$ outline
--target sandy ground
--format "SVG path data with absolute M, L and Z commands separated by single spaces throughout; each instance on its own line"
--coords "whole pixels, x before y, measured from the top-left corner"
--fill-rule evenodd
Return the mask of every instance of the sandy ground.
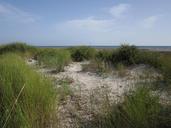
M 95 114 L 103 112 L 107 107 L 106 105 L 110 106 L 113 102 L 118 103 L 116 102 L 121 102 L 123 99 L 124 94 L 129 92 L 130 89 L 134 89 L 134 85 L 139 82 L 143 82 L 143 75 L 145 75 L 146 76 L 149 72 L 149 68 L 144 65 L 140 65 L 126 70 L 127 73 L 125 77 L 120 77 L 116 74 L 103 77 L 89 72 L 82 72 L 82 65 L 84 64 L 88 64 L 88 62 L 74 62 L 64 68 L 64 72 L 56 73 L 48 73 L 53 69 L 49 69 L 43 68 L 38 71 L 50 76 L 57 80 L 67 78 L 72 79 L 73 82 L 69 85 L 72 91 L 72 95 L 67 96 L 66 100 L 62 101 L 59 106 L 58 111 L 56 127 L 63 128 L 76 128 L 81 125 L 83 126 L 81 127 L 87 128 L 92 127 L 89 123 L 93 118 Z M 154 77 L 156 73 L 157 72 L 151 71 L 150 72 L 150 76 L 148 77 Z M 34 61 L 33 62 L 29 62 L 29 64 L 33 65 L 37 62 Z M 107 101 L 107 104 L 103 104 L 106 103 Z
M 66 100 L 61 103 L 58 109 L 58 119 L 57 127 L 62 128 L 76 128 L 81 125 L 86 128 L 91 127 L 89 123 L 92 119 L 95 114 L 100 113 L 106 109 L 105 104 L 104 103 L 108 102 L 110 106 L 113 102 L 118 103 L 116 102 L 121 102 L 123 99 L 123 95 L 128 92 L 128 91 L 134 87 L 135 83 L 137 83 L 140 75 L 144 74 L 144 71 L 146 71 L 146 66 L 142 65 L 135 67 L 132 69 L 127 71 L 127 76 L 125 77 L 120 77 L 117 75 L 113 75 L 105 77 L 99 76 L 95 74 L 88 72 L 82 72 L 82 65 L 84 64 L 88 64 L 88 62 L 74 62 L 69 65 L 65 67 L 64 72 L 62 72 L 55 74 L 48 74 L 51 76 L 55 78 L 56 79 L 61 79 L 68 78 L 73 80 L 73 82 L 70 86 L 73 92 L 72 96 L 68 96 Z M 39 71 L 46 73 L 47 73 L 52 69 L 42 69 Z

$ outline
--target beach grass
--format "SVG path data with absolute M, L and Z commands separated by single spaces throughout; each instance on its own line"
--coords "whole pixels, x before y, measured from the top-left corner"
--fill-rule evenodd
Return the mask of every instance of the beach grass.
M 14 54 L 5 54 L 0 56 L 0 91 L 0 127 L 3 128 L 44 128 L 48 126 L 52 119 L 54 112 L 55 114 L 56 96 L 55 91 L 51 81 L 41 75 L 35 71 L 34 71 L 28 66 L 27 66 L 22 58 Z
M 71 57 L 69 51 L 68 51 L 64 49 L 50 49 L 46 48 L 48 49 L 41 49 L 39 53 L 36 55 L 36 59 L 37 59 L 40 66 L 45 66 L 49 68 L 54 68 L 56 71 L 57 72 L 63 71 L 64 70 L 64 66 L 65 66 L 71 62 Z
M 8 44 L 4 45 L 1 45 L 0 48 L 0 54 L 10 53 L 14 53 L 19 55 L 23 57 L 29 57 L 33 56 L 37 53 L 38 49 L 35 47 L 28 45 L 25 43 L 20 42 L 17 42 Z

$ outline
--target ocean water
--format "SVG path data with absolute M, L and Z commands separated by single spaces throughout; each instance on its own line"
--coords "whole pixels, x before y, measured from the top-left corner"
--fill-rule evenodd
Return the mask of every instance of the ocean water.
M 137 48 L 142 49 L 144 49 L 156 51 L 171 51 L 171 46 L 137 46 Z M 121 46 L 89 46 L 91 47 L 99 49 L 107 49 L 118 48 Z M 75 47 L 73 46 L 38 46 L 36 47 L 45 48 L 62 48 Z

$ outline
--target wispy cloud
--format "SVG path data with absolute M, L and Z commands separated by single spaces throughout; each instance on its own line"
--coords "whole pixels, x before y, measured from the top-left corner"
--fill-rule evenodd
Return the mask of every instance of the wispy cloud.
M 97 42 L 105 41 L 112 42 L 115 40 L 122 42 L 124 39 L 124 41 L 128 39 L 129 40 L 133 41 L 134 39 L 138 40 L 137 32 L 140 31 L 145 34 L 147 33 L 149 28 L 153 28 L 158 22 L 160 19 L 160 15 L 155 15 L 147 16 L 144 18 L 140 17 L 140 16 L 135 19 L 131 17 L 133 14 L 129 10 L 132 5 L 130 4 L 119 4 L 104 10 L 108 10 L 104 13 L 106 14 L 107 12 L 107 16 L 98 17 L 94 16 L 89 17 L 80 19 L 73 19 L 66 21 L 62 23 L 58 23 L 56 26 L 56 32 L 59 34 L 64 35 L 64 37 L 74 39 L 87 40 L 91 40 Z M 138 37 L 141 38 L 142 34 Z
M 154 27 L 158 20 L 159 20 L 159 16 L 153 15 L 155 16 L 150 16 L 145 18 L 142 22 L 142 26 L 145 28 L 150 28 Z
M 93 17 L 87 17 L 89 18 L 80 19 L 76 19 L 67 21 L 63 23 L 63 26 L 70 28 L 78 29 L 82 29 L 92 31 L 101 31 L 110 29 L 111 26 L 114 25 L 114 20 L 101 19 L 97 19 Z
M 123 4 L 119 4 L 114 6 L 109 9 L 109 13 L 116 18 L 120 18 L 124 16 L 123 15 L 127 12 L 130 7 L 130 4 L 126 4 L 122 3 Z
M 117 23 L 117 19 L 123 17 L 126 11 L 128 11 L 128 10 L 130 6 L 130 4 L 120 4 L 116 5 L 112 7 L 108 8 L 106 12 L 111 15 L 111 14 L 113 15 L 107 18 L 98 18 L 94 16 L 86 17 L 88 18 L 79 19 L 75 19 L 69 20 L 59 25 L 58 23 L 57 27 L 61 26 L 59 27 L 63 26 L 63 28 L 68 28 L 68 30 L 75 29 L 79 30 L 94 31 L 104 32 L 111 31 Z
M 4 19 L 2 20 L 8 21 L 12 21 L 26 23 L 35 22 L 36 20 L 35 16 L 34 16 L 31 14 L 16 7 L 12 5 L 8 4 L 1 4 L 0 2 L 0 14 L 1 20 Z

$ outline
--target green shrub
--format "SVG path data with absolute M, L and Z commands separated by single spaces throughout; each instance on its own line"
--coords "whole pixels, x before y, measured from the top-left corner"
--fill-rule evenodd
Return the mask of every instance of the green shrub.
M 51 81 L 37 73 L 37 72 L 32 70 L 31 68 L 27 66 L 23 60 L 19 56 L 12 54 L 8 54 L 4 55 L 1 55 L 0 58 L 0 113 L 0 127 L 4 127 L 3 126 L 8 115 L 10 115 L 10 117 L 7 122 L 6 128 L 43 128 L 47 127 L 52 120 L 53 115 L 55 108 L 55 102 L 56 98 L 53 86 L 52 85 Z M 15 104 L 14 108 L 10 114 L 10 112 L 14 103 L 19 94 L 19 93 L 23 87 L 24 87 L 23 91 L 22 91 L 17 103 Z
M 39 63 L 39 65 L 44 65 L 51 68 L 56 68 L 56 70 L 57 72 L 62 71 L 63 71 L 64 67 L 65 66 L 69 63 L 71 59 L 69 51 L 62 49 L 42 49 L 37 55 L 37 59 Z
M 12 52 L 13 54 L 14 52 L 19 54 L 23 56 L 23 54 L 26 55 L 30 55 L 28 56 L 33 55 L 37 52 L 37 49 L 35 47 L 31 46 L 28 45 L 24 43 L 17 42 L 15 43 L 14 43 L 3 45 L 0 47 L 0 54 L 8 53 Z
M 71 56 L 74 62 L 75 61 L 80 61 L 89 60 L 93 58 L 94 58 L 95 54 L 95 49 L 87 46 L 79 46 L 77 47 L 73 47 L 69 48 L 70 53 L 71 51 Z
M 137 57 L 139 50 L 134 46 L 124 45 L 120 45 L 122 46 L 115 51 L 113 51 L 111 61 L 114 63 L 121 63 L 125 65 L 129 65 L 136 64 L 136 63 L 138 56 Z

